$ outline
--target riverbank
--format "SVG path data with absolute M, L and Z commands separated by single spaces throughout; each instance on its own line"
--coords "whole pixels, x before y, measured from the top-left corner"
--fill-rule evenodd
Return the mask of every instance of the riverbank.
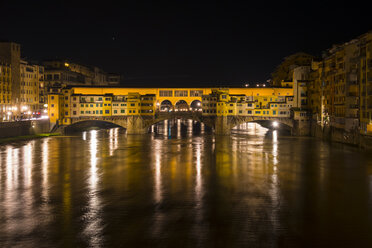
M 49 133 L 51 130 L 51 126 L 48 119 L 41 119 L 39 120 L 26 120 L 22 121 L 6 122 L 1 122 L 0 125 L 0 139 L 4 139 L 23 136 L 27 136 L 41 134 Z
M 57 136 L 62 135 L 59 133 L 40 133 L 42 134 L 37 134 L 29 135 L 19 136 L 4 138 L 0 138 L 0 145 L 1 145 L 17 141 L 25 141 L 30 140 L 43 138 L 48 137 Z
M 332 142 L 336 142 L 350 145 L 358 147 L 362 149 L 372 150 L 372 137 L 368 135 L 359 134 L 358 130 L 353 131 L 349 132 L 343 129 L 330 126 L 326 126 L 322 128 L 321 125 L 313 124 L 311 130 L 311 136 Z

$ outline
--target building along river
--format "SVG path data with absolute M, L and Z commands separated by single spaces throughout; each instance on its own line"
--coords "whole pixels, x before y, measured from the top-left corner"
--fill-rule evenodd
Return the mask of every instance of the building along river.
M 291 137 L 274 130 L 269 130 L 252 123 L 242 125 L 229 136 L 216 136 L 204 127 L 189 121 L 167 121 L 151 128 L 155 132 L 145 135 L 126 135 L 124 130 L 117 128 L 85 131 L 62 137 L 53 137 L 29 141 L 17 142 L 0 146 L 0 247 L 300 247 L 372 247 L 372 154 L 347 145 L 325 142 L 312 138 Z

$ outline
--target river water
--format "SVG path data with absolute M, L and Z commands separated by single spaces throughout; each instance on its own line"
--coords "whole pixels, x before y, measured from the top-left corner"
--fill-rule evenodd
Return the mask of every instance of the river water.
M 143 135 L 126 135 L 124 130 L 118 128 L 87 131 L 64 137 L 54 137 L 14 143 L 0 146 L 0 247 L 300 247 L 372 247 L 372 155 L 356 148 L 336 143 L 332 144 L 311 138 L 292 137 L 252 124 L 242 125 L 229 136 L 217 136 L 190 122 L 164 123 L 153 128 L 154 133 Z

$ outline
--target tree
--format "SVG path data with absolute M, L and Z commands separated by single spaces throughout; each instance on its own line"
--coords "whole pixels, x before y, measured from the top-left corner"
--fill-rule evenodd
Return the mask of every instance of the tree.
M 286 81 L 290 81 L 293 79 L 292 76 L 292 71 L 295 67 L 300 66 L 312 65 L 311 64 L 311 62 L 314 57 L 311 55 L 304 53 L 295 53 L 295 54 L 285 57 L 282 63 L 276 67 L 275 71 L 271 74 L 273 83 L 273 86 L 281 86 L 281 84 L 282 80 Z

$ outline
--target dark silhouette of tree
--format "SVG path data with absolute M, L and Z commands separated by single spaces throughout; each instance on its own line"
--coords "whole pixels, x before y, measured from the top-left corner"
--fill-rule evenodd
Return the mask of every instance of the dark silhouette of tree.
M 277 67 L 273 73 L 271 74 L 272 78 L 273 86 L 280 86 L 283 79 L 285 81 L 290 81 L 293 79 L 292 76 L 292 71 L 295 67 L 300 66 L 312 65 L 311 64 L 311 62 L 314 57 L 311 55 L 304 53 L 296 53 L 294 54 L 284 58 L 283 62 L 279 65 Z

